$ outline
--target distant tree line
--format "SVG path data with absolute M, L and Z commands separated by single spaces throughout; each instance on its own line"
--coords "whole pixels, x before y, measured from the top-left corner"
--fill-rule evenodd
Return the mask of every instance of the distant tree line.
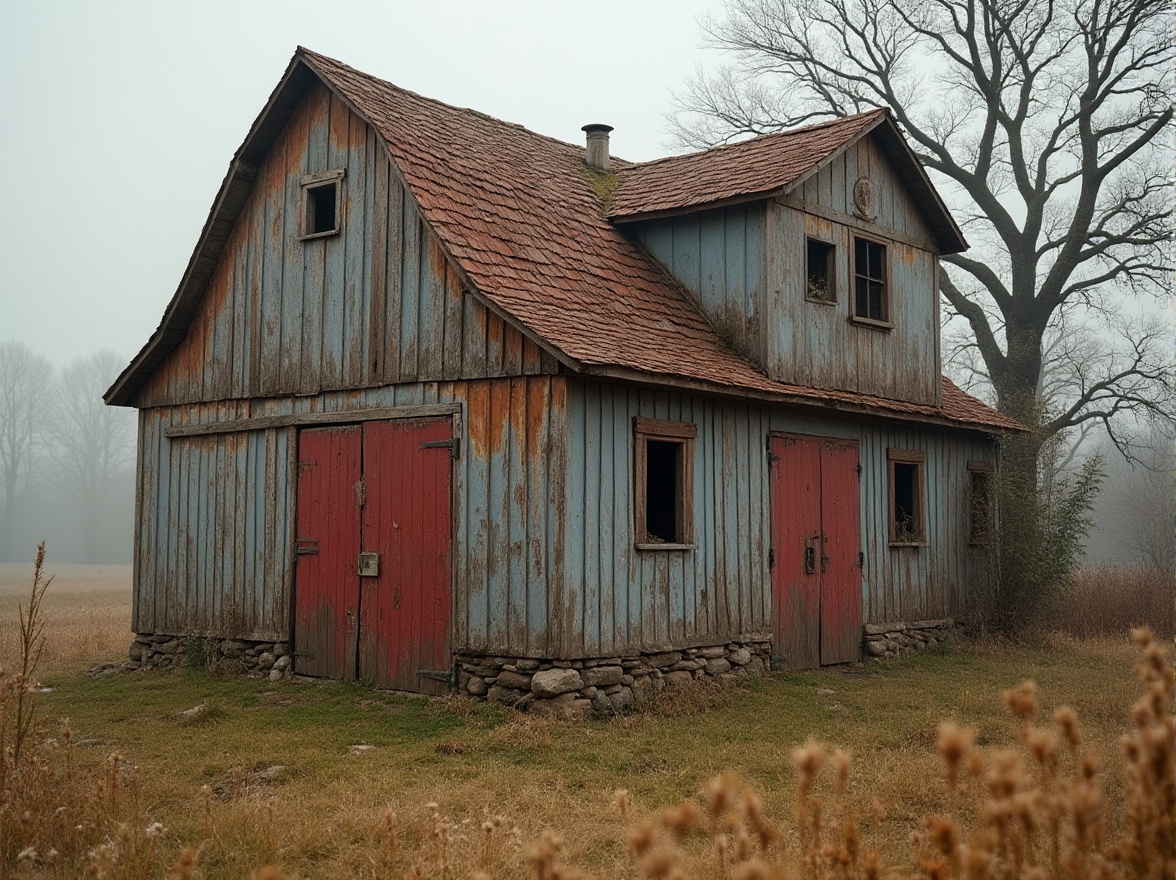
M 30 560 L 37 541 L 45 539 L 55 548 L 57 559 L 81 562 L 122 562 L 130 561 L 134 491 L 135 419 L 132 409 L 106 407 L 101 396 L 127 361 L 109 350 L 75 358 L 60 370 L 21 342 L 0 342 L 0 561 Z

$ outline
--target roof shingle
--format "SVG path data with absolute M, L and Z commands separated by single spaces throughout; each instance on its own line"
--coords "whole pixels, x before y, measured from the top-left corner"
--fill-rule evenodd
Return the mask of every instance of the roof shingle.
M 714 203 L 776 192 L 787 188 L 816 169 L 842 149 L 885 119 L 887 111 L 879 109 L 691 154 L 676 156 L 630 166 L 621 170 L 608 217 L 618 220 L 662 212 L 701 207 Z

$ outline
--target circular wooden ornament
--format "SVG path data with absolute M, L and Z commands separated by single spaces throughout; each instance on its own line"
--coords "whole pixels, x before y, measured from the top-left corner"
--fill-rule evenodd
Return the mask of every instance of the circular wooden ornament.
M 854 213 L 861 218 L 872 222 L 877 217 L 877 197 L 874 185 L 870 179 L 864 176 L 858 178 L 853 187 L 852 194 Z

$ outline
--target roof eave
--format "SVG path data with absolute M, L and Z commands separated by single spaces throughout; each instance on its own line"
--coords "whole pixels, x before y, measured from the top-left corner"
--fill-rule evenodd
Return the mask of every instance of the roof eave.
M 1026 429 L 954 418 L 940 414 L 897 411 L 868 404 L 855 404 L 830 398 L 818 398 L 783 392 L 775 392 L 672 375 L 651 373 L 611 365 L 587 364 L 576 372 L 582 377 L 610 379 L 662 389 L 686 390 L 726 397 L 760 400 L 769 403 L 784 404 L 808 409 L 820 413 L 859 417 L 865 416 L 907 423 L 911 422 L 961 430 L 975 431 L 995 436 L 1005 436 L 1026 431 Z
M 706 202 L 696 203 L 667 209 L 623 214 L 606 214 L 606 218 L 615 225 L 620 226 L 634 223 L 690 214 L 753 202 L 770 200 L 786 192 L 782 186 L 769 189 Z

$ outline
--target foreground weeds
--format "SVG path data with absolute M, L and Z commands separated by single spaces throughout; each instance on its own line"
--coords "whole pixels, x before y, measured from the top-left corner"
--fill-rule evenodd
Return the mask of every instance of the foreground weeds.
M 3 773 L 0 779 L 0 876 L 126 878 L 525 878 L 567 880 L 573 877 L 725 880 L 901 878 L 1171 878 L 1176 876 L 1176 796 L 1172 661 L 1146 631 L 1136 631 L 1142 696 L 1129 710 L 1129 730 L 1114 749 L 1107 733 L 1126 721 L 1118 677 L 1095 678 L 1097 668 L 1123 663 L 1121 647 L 1067 642 L 1055 650 L 1019 655 L 1052 681 L 1058 668 L 1089 664 L 1075 709 L 1049 704 L 1029 681 L 1003 694 L 1004 718 L 982 709 L 999 697 L 984 678 L 1009 675 L 1008 649 L 969 648 L 965 653 L 778 678 L 737 691 L 685 690 L 640 714 L 575 726 L 458 700 L 424 702 L 340 684 L 276 687 L 189 670 L 96 681 L 66 679 L 69 696 L 42 692 L 35 677 L 44 590 L 41 553 L 21 620 L 22 659 L 2 675 Z M 84 736 L 65 723 L 37 720 L 37 704 L 69 710 L 83 721 Z M 850 744 L 843 750 L 804 740 L 805 731 Z

